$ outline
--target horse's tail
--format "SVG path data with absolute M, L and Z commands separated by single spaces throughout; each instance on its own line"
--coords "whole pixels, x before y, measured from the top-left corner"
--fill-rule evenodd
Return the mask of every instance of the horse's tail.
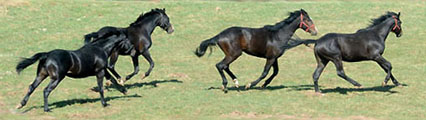
M 98 38 L 98 33 L 96 32 L 91 32 L 93 33 L 87 34 L 84 36 L 85 41 L 83 42 L 86 44 L 90 43 L 90 42 L 92 39 L 93 37 L 93 39 Z
M 209 46 L 213 46 L 217 44 L 218 40 L 218 36 L 216 36 L 214 37 L 209 39 L 201 42 L 199 47 L 194 51 L 195 55 L 199 56 L 197 57 L 202 57 L 205 53 L 207 49 Z
M 302 39 L 304 40 L 300 39 L 290 39 L 287 45 L 283 46 L 285 49 L 290 49 L 292 48 L 300 45 L 303 44 L 309 47 L 308 45 L 311 44 L 315 44 L 317 40 L 309 39 Z
M 30 58 L 24 58 L 20 61 L 16 67 L 16 70 L 18 74 L 24 69 L 29 66 L 33 64 L 39 60 L 41 59 L 45 59 L 47 57 L 48 53 L 46 52 L 40 52 L 42 53 L 38 53 L 34 55 Z
M 118 35 L 122 34 L 126 34 L 124 30 L 109 26 L 105 27 L 104 27 L 97 31 L 98 32 L 93 32 L 84 36 L 85 40 L 85 44 L 89 44 L 88 43 L 96 41 L 100 39 L 104 39 L 114 35 L 120 36 Z

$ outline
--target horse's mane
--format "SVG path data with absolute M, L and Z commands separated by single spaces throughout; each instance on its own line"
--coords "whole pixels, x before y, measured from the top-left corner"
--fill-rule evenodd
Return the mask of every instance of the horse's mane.
M 387 13 L 375 19 L 372 19 L 371 21 L 371 25 L 370 25 L 366 28 L 371 28 L 379 24 L 380 24 L 388 18 L 393 16 L 397 16 L 397 13 L 391 12 L 388 11 Z
M 151 9 L 151 11 L 146 13 L 143 13 L 136 19 L 137 20 L 129 25 L 132 26 L 140 24 L 142 20 L 157 13 L 165 14 L 165 10 L 164 9 L 154 8 L 156 9 Z
M 291 12 L 289 13 L 289 17 L 288 17 L 282 21 L 277 23 L 274 25 L 265 25 L 264 28 L 270 31 L 277 31 L 283 27 L 289 24 L 297 18 L 301 13 L 301 11 L 294 11 L 296 12 Z

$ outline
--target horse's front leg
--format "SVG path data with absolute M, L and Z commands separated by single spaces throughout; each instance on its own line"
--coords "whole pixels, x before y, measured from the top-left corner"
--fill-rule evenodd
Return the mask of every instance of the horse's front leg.
M 139 72 L 139 70 L 138 57 L 139 55 L 134 55 L 133 57 L 132 55 L 132 60 L 134 68 L 134 72 L 130 74 L 127 76 L 126 77 L 126 81 L 130 79 Z
M 267 59 L 267 61 L 265 65 L 264 70 L 261 75 L 258 79 L 246 85 L 245 89 L 248 89 L 256 85 L 263 79 L 266 77 L 270 69 L 275 62 L 276 62 L 277 58 L 269 58 L 271 59 Z
M 121 80 L 121 76 L 115 71 L 115 65 L 118 59 L 118 51 L 116 51 L 114 50 L 111 54 L 109 63 L 107 67 L 111 72 L 117 79 Z
M 147 61 L 149 62 L 150 66 L 148 70 L 143 77 L 144 78 L 149 76 L 151 72 L 154 67 L 154 63 L 152 59 L 148 50 L 147 50 L 142 53 L 142 54 Z
M 391 69 L 392 71 L 392 66 L 390 62 L 389 62 L 384 58 L 381 56 L 379 56 L 375 58 L 374 61 L 376 61 L 387 74 L 384 81 L 383 80 L 382 86 L 385 86 L 390 78 L 391 78 L 393 83 L 397 86 L 401 85 L 400 84 L 392 74 Z

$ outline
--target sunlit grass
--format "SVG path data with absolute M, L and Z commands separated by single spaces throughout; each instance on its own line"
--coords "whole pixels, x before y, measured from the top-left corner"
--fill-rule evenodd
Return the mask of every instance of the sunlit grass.
M 265 2 L 209 1 L 79 1 L 37 0 L 0 7 L 7 7 L 7 12 L 1 10 L 0 29 L 0 87 L 0 119 L 200 119 L 356 119 L 423 119 L 426 111 L 424 87 L 426 83 L 423 77 L 426 72 L 425 31 L 426 26 L 424 13 L 426 6 L 424 1 L 271 1 Z M 394 34 L 390 34 L 386 42 L 385 57 L 393 64 L 393 72 L 397 79 L 408 86 L 400 87 L 379 87 L 386 75 L 375 62 L 344 63 L 345 70 L 348 75 L 362 84 L 364 88 L 358 89 L 337 76 L 333 65 L 329 64 L 319 81 L 322 89 L 326 92 L 324 96 L 315 95 L 312 88 L 312 74 L 316 66 L 312 49 L 302 46 L 289 50 L 279 59 L 280 72 L 267 89 L 263 90 L 255 89 L 239 92 L 232 90 L 226 95 L 219 89 L 207 89 L 211 87 L 218 88 L 222 83 L 214 65 L 224 57 L 219 47 L 215 47 L 212 54 L 199 58 L 192 53 L 200 42 L 213 36 L 230 26 L 262 27 L 268 24 L 273 24 L 286 18 L 289 12 L 304 8 L 313 19 L 319 30 L 319 36 L 312 36 L 300 30 L 295 33 L 300 37 L 316 39 L 329 32 L 350 33 L 370 25 L 369 21 L 389 11 L 401 11 L 402 27 L 405 35 L 397 39 Z M 27 92 L 28 85 L 35 79 L 36 64 L 17 75 L 14 68 L 20 57 L 29 57 L 37 52 L 48 51 L 55 49 L 77 49 L 83 45 L 83 36 L 104 26 L 115 26 L 126 27 L 142 13 L 156 7 L 165 8 L 176 31 L 170 35 L 158 28 L 154 31 L 151 53 L 156 65 L 150 77 L 140 80 L 140 76 L 148 69 L 148 63 L 140 56 L 141 72 L 127 83 L 129 90 L 128 97 L 113 89 L 105 93 L 111 106 L 103 109 L 98 99 L 99 94 L 90 90 L 96 86 L 95 78 L 75 79 L 67 78 L 54 90 L 49 99 L 53 113 L 42 113 L 43 98 L 42 91 L 50 79 L 45 80 L 32 95 L 26 107 L 21 110 L 14 109 Z M 244 54 L 231 65 L 231 70 L 237 75 L 241 85 L 255 80 L 261 73 L 266 60 Z M 116 68 L 118 72 L 124 75 L 133 71 L 130 57 L 124 56 L 119 58 Z M 28 110 L 24 115 L 19 113 Z M 233 86 L 232 81 L 228 86 Z

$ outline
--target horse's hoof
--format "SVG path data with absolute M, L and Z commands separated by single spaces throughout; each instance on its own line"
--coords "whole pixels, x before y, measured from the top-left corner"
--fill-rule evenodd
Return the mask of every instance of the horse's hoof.
M 122 86 L 124 86 L 124 83 L 126 80 L 122 78 L 120 80 L 119 78 L 118 84 Z
M 399 83 L 394 83 L 395 86 L 403 86 Z
M 111 86 L 112 82 L 108 80 L 108 81 L 105 82 L 106 86 Z
M 148 76 L 145 75 L 141 75 L 141 80 L 142 80 Z
M 119 91 L 124 95 L 127 95 L 127 90 L 124 89 L 124 90 Z
M 264 89 L 268 86 L 264 84 L 264 85 L 261 86 L 262 89 Z
M 53 112 L 49 109 L 44 109 L 44 112 Z
M 19 109 L 23 108 L 23 105 L 19 104 L 14 108 Z
M 101 105 L 103 105 L 103 107 L 111 106 L 110 105 L 106 103 Z
M 363 86 L 362 85 L 358 83 L 357 83 L 355 84 L 354 85 L 354 86 L 359 87 Z
M 247 90 L 251 87 L 251 83 L 250 83 L 246 85 L 245 89 Z
M 363 86 L 361 85 L 359 86 L 355 86 L 358 88 L 363 88 Z

